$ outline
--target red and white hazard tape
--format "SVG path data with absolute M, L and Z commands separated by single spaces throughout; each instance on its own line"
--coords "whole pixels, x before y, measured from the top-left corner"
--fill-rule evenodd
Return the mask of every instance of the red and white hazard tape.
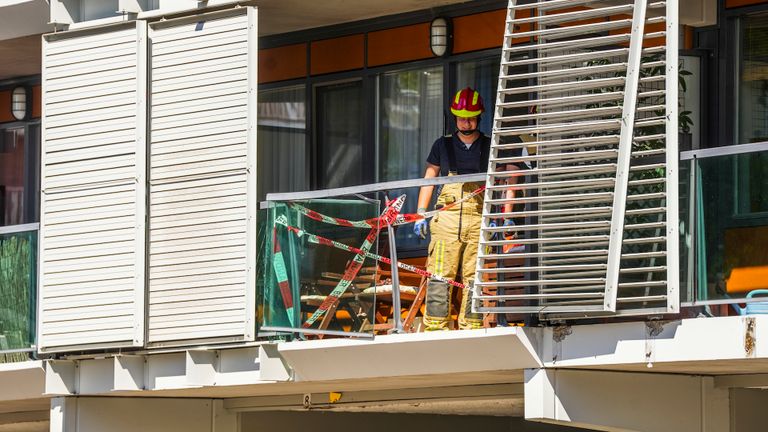
M 342 250 L 362 255 L 386 264 L 392 265 L 392 259 L 379 255 L 332 240 L 324 237 L 309 233 L 299 228 L 287 224 L 286 218 L 282 217 L 277 218 L 276 223 L 285 227 L 288 231 L 293 233 L 299 237 L 306 237 L 309 242 L 332 247 Z M 427 271 L 411 265 L 403 263 L 398 261 L 394 263 L 398 268 L 418 274 L 435 280 L 444 282 L 459 288 L 465 288 L 464 284 L 455 281 Z
M 411 223 L 423 219 L 429 219 L 440 212 L 448 210 L 467 201 L 483 192 L 486 186 L 482 186 L 469 194 L 454 202 L 446 205 L 442 208 L 423 213 L 398 214 L 395 218 L 393 222 L 387 223 L 380 217 L 354 221 L 328 216 L 318 212 L 309 209 L 299 204 L 291 202 L 285 203 L 290 207 L 302 214 L 314 220 L 338 226 L 365 228 L 370 228 L 375 227 L 384 228 L 391 224 L 396 226 Z
M 363 264 L 366 255 L 375 241 L 381 227 L 377 225 L 370 230 L 363 243 L 352 260 L 348 264 L 342 278 L 337 285 L 325 299 L 314 313 L 304 322 L 303 327 L 308 328 L 328 311 L 332 305 L 336 303 L 343 294 L 351 285 L 353 280 L 357 275 Z M 403 195 L 389 203 L 380 217 L 376 219 L 386 226 L 393 223 L 400 211 L 405 201 L 405 195 Z M 276 225 L 280 219 L 287 227 L 284 216 L 276 219 Z

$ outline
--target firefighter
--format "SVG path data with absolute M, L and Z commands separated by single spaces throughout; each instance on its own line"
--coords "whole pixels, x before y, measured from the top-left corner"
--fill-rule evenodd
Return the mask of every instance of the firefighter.
M 429 224 L 431 235 L 429 247 L 428 271 L 448 279 L 456 280 L 458 275 L 466 287 L 462 293 L 458 324 L 459 329 L 473 329 L 483 327 L 483 316 L 478 313 L 471 313 L 471 286 L 474 282 L 479 238 L 482 219 L 483 197 L 482 192 L 467 201 L 438 213 Z M 425 178 L 487 172 L 491 140 L 478 130 L 481 115 L 484 111 L 483 100 L 476 90 L 468 87 L 457 92 L 451 102 L 450 109 L 456 120 L 456 131 L 435 141 L 427 158 Z M 426 312 L 423 318 L 425 331 L 447 330 L 450 322 L 450 311 L 452 286 L 444 282 L 430 279 L 427 286 Z M 440 208 L 460 200 L 483 185 L 474 183 L 452 183 L 444 185 L 438 196 L 435 207 Z M 418 213 L 425 212 L 433 194 L 433 185 L 420 188 L 418 200 Z M 428 225 L 426 220 L 419 220 L 414 227 L 414 232 L 422 238 L 426 238 Z M 507 169 L 519 169 L 514 164 Z

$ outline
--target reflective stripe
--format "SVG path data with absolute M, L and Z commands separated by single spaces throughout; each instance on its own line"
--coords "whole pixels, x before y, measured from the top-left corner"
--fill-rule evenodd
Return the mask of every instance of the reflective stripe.
M 445 240 L 438 240 L 435 247 L 436 262 L 435 265 L 435 274 L 442 276 L 444 275 L 443 270 L 444 272 L 444 260 Z

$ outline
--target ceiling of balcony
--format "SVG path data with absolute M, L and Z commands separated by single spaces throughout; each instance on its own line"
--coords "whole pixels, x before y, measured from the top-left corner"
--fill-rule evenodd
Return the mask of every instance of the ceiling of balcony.
M 468 0 L 374 0 L 360 1 L 338 0 L 308 1 L 304 0 L 256 0 L 259 9 L 260 25 L 259 33 L 263 36 L 337 24 L 426 9 L 466 2 Z
M 257 0 L 260 20 L 259 27 L 260 36 L 284 33 L 409 12 L 465 2 L 467 0 L 376 0 L 360 1 L 338 0 L 308 1 L 304 0 Z M 40 39 L 39 35 L 54 30 L 48 25 L 49 7 L 47 0 L 0 0 L 0 60 L 0 80 L 39 74 L 41 66 L 40 57 Z

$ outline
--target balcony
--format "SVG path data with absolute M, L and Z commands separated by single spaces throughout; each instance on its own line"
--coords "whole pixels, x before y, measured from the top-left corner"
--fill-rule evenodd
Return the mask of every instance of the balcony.
M 263 253 L 259 268 L 263 275 L 259 289 L 263 294 L 260 334 L 289 333 L 304 337 L 346 336 L 365 337 L 392 332 L 419 332 L 427 278 L 418 272 L 426 269 L 425 255 L 401 259 L 401 268 L 393 273 L 388 260 L 397 258 L 389 252 L 398 250 L 396 242 L 412 225 L 397 226 L 398 235 L 389 236 L 387 228 L 382 228 L 352 274 L 348 273 L 354 258 L 365 243 L 366 226 L 353 227 L 343 220 L 356 221 L 371 220 L 381 213 L 386 195 L 391 198 L 406 190 L 413 201 L 421 179 L 330 190 L 269 195 L 261 222 L 262 239 L 260 247 Z M 721 149 L 686 151 L 681 156 L 680 194 L 681 252 L 679 272 L 681 313 L 670 317 L 717 316 L 764 313 L 762 295 L 768 295 L 768 285 L 768 257 L 764 246 L 768 240 L 768 198 L 764 186 L 768 181 L 768 152 L 760 143 Z M 498 313 L 485 318 L 484 327 L 530 323 L 538 314 L 513 314 Z M 496 276 L 491 268 L 483 270 L 493 281 Z M 660 315 L 638 315 L 638 320 Z M 496 306 L 484 299 L 481 306 Z M 455 319 L 458 309 L 456 304 L 451 311 Z M 614 320 L 604 316 L 601 322 Z
M 8 363 L 28 360 L 30 352 L 34 350 L 35 333 L 37 269 L 37 224 L 0 228 L 0 363 Z

